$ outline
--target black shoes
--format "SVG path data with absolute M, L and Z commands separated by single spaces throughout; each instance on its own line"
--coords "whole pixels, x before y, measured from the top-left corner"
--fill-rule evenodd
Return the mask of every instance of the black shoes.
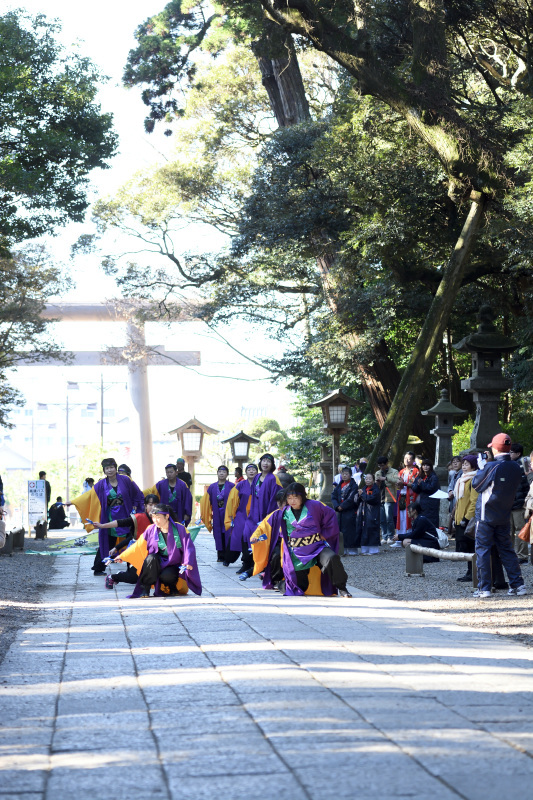
M 467 574 L 463 576 L 458 578 L 457 579 L 458 582 L 471 582 L 472 580 L 472 575 Z
M 350 592 L 346 589 L 345 588 L 343 589 L 338 589 L 338 595 L 341 597 L 348 598 L 352 598 L 352 596 Z
M 236 574 L 240 575 L 241 574 L 245 571 L 246 571 L 244 565 L 240 565 L 242 566 L 237 570 Z

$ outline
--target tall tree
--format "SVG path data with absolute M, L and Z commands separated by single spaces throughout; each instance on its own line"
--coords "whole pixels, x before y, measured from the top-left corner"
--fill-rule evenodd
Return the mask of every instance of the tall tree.
M 116 137 L 113 131 L 111 115 L 102 113 L 96 101 L 100 75 L 90 60 L 74 54 L 66 54 L 54 37 L 59 26 L 42 16 L 33 18 L 19 11 L 13 11 L 0 16 L 0 247 L 5 251 L 12 243 L 47 233 L 70 220 L 81 221 L 88 204 L 86 197 L 88 178 L 91 169 L 108 167 L 107 161 L 116 151 Z

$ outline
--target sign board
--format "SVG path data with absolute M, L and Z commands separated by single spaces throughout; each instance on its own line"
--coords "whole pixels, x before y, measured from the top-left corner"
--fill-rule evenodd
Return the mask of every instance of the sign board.
M 46 485 L 44 480 L 30 480 L 28 483 L 28 509 L 29 527 L 34 528 L 37 523 L 46 521 L 47 517 L 46 500 Z

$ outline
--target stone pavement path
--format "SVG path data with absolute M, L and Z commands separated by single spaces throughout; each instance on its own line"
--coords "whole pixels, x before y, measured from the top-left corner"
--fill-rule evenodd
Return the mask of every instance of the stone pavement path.
M 91 576 L 89 557 L 57 557 L 57 573 L 47 593 L 41 624 L 21 632 L 0 668 L 0 800 L 64 800 L 71 797 L 124 798 L 131 800 L 264 800 L 379 800 L 398 797 L 425 800 L 528 798 L 533 797 L 533 651 L 497 637 L 446 624 L 442 617 L 405 608 L 399 603 L 358 592 L 353 599 L 291 598 L 260 590 L 258 579 L 239 583 L 234 569 L 214 564 L 212 537 L 200 535 L 197 541 L 204 596 L 126 601 L 127 587 L 106 591 L 102 579 Z

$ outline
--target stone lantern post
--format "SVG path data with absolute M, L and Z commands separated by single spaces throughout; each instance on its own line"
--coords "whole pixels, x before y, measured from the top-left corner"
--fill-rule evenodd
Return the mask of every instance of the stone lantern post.
M 421 411 L 422 415 L 435 415 L 435 427 L 429 432 L 436 437 L 435 471 L 438 475 L 441 486 L 447 486 L 448 480 L 448 474 L 447 465 L 451 460 L 453 454 L 452 443 L 452 437 L 458 432 L 453 428 L 454 420 L 454 415 L 461 414 L 466 414 L 467 412 L 455 406 L 449 399 L 449 393 L 447 389 L 441 389 L 441 399 L 433 407 L 426 411 Z
M 461 381 L 461 387 L 472 393 L 476 408 L 476 418 L 470 442 L 471 449 L 485 450 L 488 443 L 500 429 L 498 409 L 501 393 L 513 384 L 502 375 L 502 354 L 512 352 L 519 347 L 517 343 L 497 330 L 494 324 L 495 314 L 489 306 L 481 306 L 478 315 L 479 324 L 478 331 L 467 336 L 453 347 L 460 352 L 469 352 L 472 356 L 472 374 L 470 378 Z

